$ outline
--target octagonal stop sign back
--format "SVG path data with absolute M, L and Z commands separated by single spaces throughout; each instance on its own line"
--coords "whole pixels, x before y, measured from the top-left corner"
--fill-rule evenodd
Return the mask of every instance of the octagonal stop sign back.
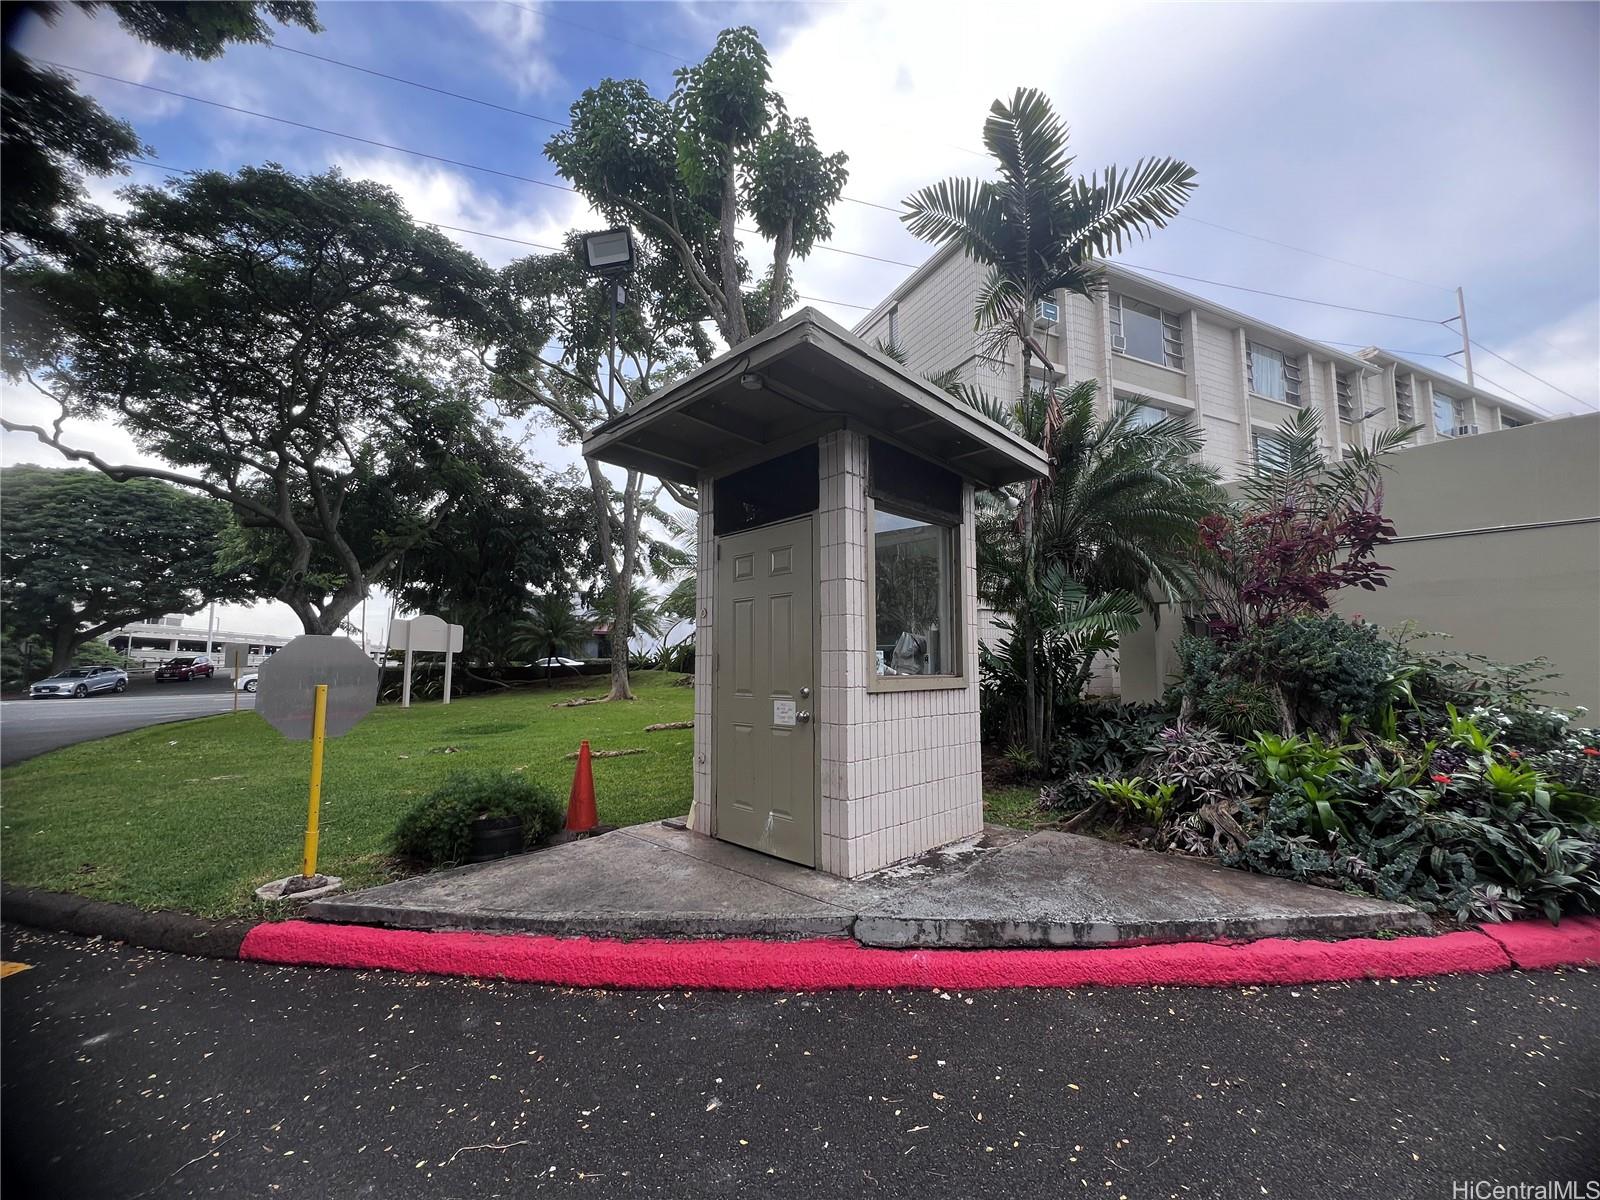
M 316 685 L 328 684 L 324 735 L 333 739 L 348 731 L 375 707 L 380 671 L 379 665 L 346 637 L 327 635 L 301 635 L 261 663 L 258 674 L 256 711 L 289 740 L 310 740 Z

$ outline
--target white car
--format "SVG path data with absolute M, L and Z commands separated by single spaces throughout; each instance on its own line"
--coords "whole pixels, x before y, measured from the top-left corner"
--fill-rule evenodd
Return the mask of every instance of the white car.
M 585 665 L 583 661 L 559 656 L 550 657 L 534 660 L 530 665 L 546 669 L 567 668 L 580 668 Z
M 234 683 L 235 690 L 251 693 L 256 692 L 258 685 L 258 672 L 250 672 L 238 676 Z

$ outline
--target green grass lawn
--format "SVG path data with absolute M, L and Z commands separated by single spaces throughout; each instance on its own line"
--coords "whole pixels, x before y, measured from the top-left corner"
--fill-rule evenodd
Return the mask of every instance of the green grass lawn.
M 0 866 L 7 882 L 208 916 L 276 915 L 252 896 L 256 886 L 298 870 L 306 815 L 310 744 L 287 742 L 252 711 L 150 728 L 49 753 L 5 771 L 0 799 Z M 646 753 L 593 762 L 600 820 L 624 826 L 686 813 L 692 796 L 692 729 L 644 733 L 645 725 L 691 719 L 693 689 L 673 684 L 677 677 L 648 672 L 635 674 L 636 703 L 557 708 L 551 702 L 604 692 L 604 681 L 589 679 L 442 704 L 379 708 L 345 737 L 327 743 L 318 869 L 344 878 L 348 891 L 395 879 L 403 870 L 389 855 L 390 838 L 403 813 L 450 772 L 465 769 L 514 769 L 550 787 L 565 802 L 575 763 L 565 758 L 586 737 L 594 750 L 642 748 Z M 986 820 L 1028 828 L 1044 819 L 1035 808 L 1037 787 L 997 788 L 986 795 Z
M 213 916 L 261 914 L 254 887 L 298 870 L 305 824 L 310 743 L 286 741 L 252 711 L 150 728 L 49 753 L 5 771 L 0 799 L 0 865 L 7 882 Z M 553 709 L 551 701 L 605 693 L 603 678 L 453 702 L 381 707 L 347 735 L 326 745 L 319 870 L 344 877 L 349 890 L 395 878 L 399 868 L 387 856 L 391 835 L 402 814 L 452 770 L 491 768 L 522 771 L 566 799 L 575 763 L 562 758 L 587 737 L 593 750 L 643 748 L 646 753 L 593 762 L 599 817 L 619 826 L 686 813 L 692 796 L 692 729 L 645 733 L 645 725 L 691 719 L 694 693 L 658 672 L 635 675 L 636 702 Z

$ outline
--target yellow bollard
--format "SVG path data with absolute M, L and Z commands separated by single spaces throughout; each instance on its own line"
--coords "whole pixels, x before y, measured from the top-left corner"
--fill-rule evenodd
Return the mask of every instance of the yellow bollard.
M 316 875 L 319 829 L 319 815 L 328 686 L 324 684 L 317 684 L 315 695 L 311 742 L 312 751 L 308 818 L 301 875 L 308 878 Z

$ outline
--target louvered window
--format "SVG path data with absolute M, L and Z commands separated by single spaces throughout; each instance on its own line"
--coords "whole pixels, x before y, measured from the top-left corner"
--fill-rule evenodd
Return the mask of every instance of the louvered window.
M 1148 303 L 1114 293 L 1110 297 L 1110 318 L 1113 349 L 1119 353 L 1145 361 L 1181 370 L 1185 364 L 1181 317 Z
M 1412 386 L 1409 376 L 1403 377 L 1397 374 L 1395 380 L 1397 418 L 1400 424 L 1406 425 L 1414 422 L 1414 410 Z
M 1300 358 L 1250 341 L 1247 356 L 1250 391 L 1261 396 L 1297 406 L 1301 405 L 1301 367 Z
M 1355 407 L 1352 390 L 1352 379 L 1348 373 L 1337 373 L 1336 378 L 1336 395 L 1338 416 L 1343 421 L 1350 422 L 1356 419 Z

